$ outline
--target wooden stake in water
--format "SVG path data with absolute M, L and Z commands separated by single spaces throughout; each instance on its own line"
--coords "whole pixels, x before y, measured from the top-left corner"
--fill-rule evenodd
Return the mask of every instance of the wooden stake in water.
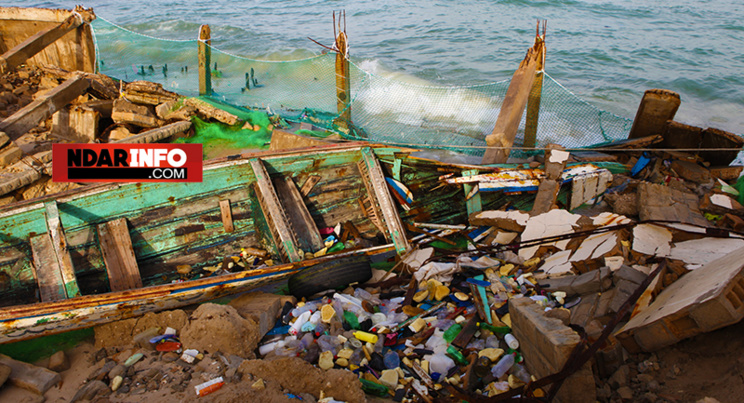
M 336 37 L 335 47 L 337 52 L 335 65 L 336 77 L 337 107 L 339 115 L 334 122 L 339 128 L 348 130 L 348 124 L 351 120 L 350 113 L 351 109 L 350 104 L 350 83 L 349 70 L 348 47 L 345 25 L 345 12 L 343 12 L 344 22 L 343 30 L 341 30 L 341 12 L 339 15 L 338 27 L 339 31 Z M 335 13 L 334 16 L 334 31 L 336 27 L 335 22 Z
M 535 147 L 540 105 L 544 71 L 546 50 L 545 41 L 546 21 L 543 21 L 543 31 L 542 35 L 539 34 L 540 22 L 538 21 L 535 43 L 541 42 L 542 46 L 540 47 L 541 53 L 537 60 L 536 75 L 530 93 L 528 100 L 525 128 L 524 143 L 524 147 Z
M 212 91 L 211 82 L 211 73 L 210 69 L 211 59 L 211 31 L 209 25 L 201 25 L 200 30 L 198 44 L 199 83 L 199 95 L 211 95 Z

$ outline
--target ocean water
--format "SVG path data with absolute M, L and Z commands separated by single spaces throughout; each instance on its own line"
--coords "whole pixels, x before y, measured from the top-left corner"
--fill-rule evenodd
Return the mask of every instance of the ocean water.
M 401 0 L 350 1 L 338 0 L 272 0 L 195 2 L 182 0 L 102 0 L 83 5 L 93 8 L 98 16 L 133 31 L 160 38 L 195 39 L 201 24 L 211 25 L 214 47 L 238 55 L 263 58 L 296 59 L 320 53 L 322 49 L 307 37 L 328 45 L 333 42 L 332 11 L 344 9 L 352 59 L 358 65 L 377 74 L 435 85 L 477 85 L 509 79 L 532 43 L 537 19 L 547 19 L 547 48 L 546 71 L 565 87 L 598 108 L 632 119 L 645 89 L 664 88 L 681 93 L 682 103 L 676 121 L 744 134 L 744 3 L 737 0 L 679 0 L 672 2 L 653 2 L 637 0 L 468 0 L 455 1 Z M 8 6 L 68 8 L 79 2 L 61 1 L 9 1 Z

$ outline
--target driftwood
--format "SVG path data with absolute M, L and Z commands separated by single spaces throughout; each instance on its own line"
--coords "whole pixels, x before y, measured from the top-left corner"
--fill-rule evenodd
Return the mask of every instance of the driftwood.
M 123 96 L 131 102 L 139 104 L 152 105 L 158 105 L 165 102 L 178 100 L 181 97 L 177 94 L 163 89 L 161 84 L 144 81 L 135 81 L 126 86 Z

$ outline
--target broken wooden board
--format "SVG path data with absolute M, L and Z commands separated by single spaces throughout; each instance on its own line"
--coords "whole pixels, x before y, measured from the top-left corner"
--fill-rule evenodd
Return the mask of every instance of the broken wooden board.
M 100 246 L 108 277 L 111 291 L 121 291 L 139 288 L 143 286 L 140 274 L 128 228 L 127 222 L 125 218 L 121 218 L 98 225 L 98 231 Z
M 127 138 L 115 141 L 112 143 L 153 143 L 175 135 L 186 132 L 191 128 L 192 124 L 190 121 L 179 121 L 161 127 L 152 129 Z
M 628 352 L 653 351 L 674 344 L 682 340 L 705 332 L 709 332 L 735 323 L 744 318 L 744 248 L 740 248 L 693 271 L 686 274 L 661 292 L 653 303 L 633 317 L 616 335 Z
M 48 118 L 56 111 L 62 108 L 76 98 L 84 93 L 89 87 L 89 81 L 81 76 L 78 76 L 66 81 L 40 97 L 1 122 L 0 123 L 0 131 L 4 131 L 11 140 L 15 140 Z
M 322 145 L 327 145 L 330 143 L 339 142 L 339 139 L 333 139 L 315 138 L 292 133 L 276 128 L 272 131 L 272 135 L 269 149 L 273 151 L 303 148 Z
M 272 180 L 278 196 L 286 212 L 292 230 L 297 238 L 298 245 L 303 251 L 315 253 L 324 247 L 324 244 L 317 226 L 309 212 L 301 195 L 291 176 L 283 175 Z
M 602 171 L 595 174 L 575 177 L 572 182 L 569 211 L 579 207 L 583 204 L 603 194 L 606 190 L 608 186 L 612 181 L 612 175 L 607 171 Z
M 63 284 L 67 298 L 72 298 L 80 296 L 80 291 L 78 286 L 72 261 L 68 248 L 68 242 L 61 223 L 58 207 L 56 201 L 45 202 L 48 232 L 53 243 L 53 247 L 59 266 L 58 265 L 62 278 Z
M 486 137 L 487 148 L 482 160 L 483 165 L 506 163 L 512 147 L 530 95 L 538 65 L 544 53 L 544 41 L 536 41 L 534 46 L 530 48 L 512 78 L 503 102 L 494 128 L 491 134 Z
M 242 122 L 238 117 L 197 98 L 189 98 L 184 101 L 185 104 L 196 108 L 199 113 L 205 117 L 213 119 L 231 126 L 236 124 Z
M 234 227 L 231 208 L 229 200 L 222 200 L 219 204 L 220 206 L 221 216 L 225 232 L 234 232 Z
M 30 391 L 42 396 L 53 386 L 61 382 L 61 377 L 58 373 L 42 367 L 15 360 L 5 355 L 0 354 L 0 363 L 4 364 L 11 368 L 11 373 L 8 379 L 13 385 Z
M 151 105 L 155 106 L 168 101 L 176 101 L 181 97 L 177 94 L 163 89 L 162 84 L 139 80 L 127 84 L 122 96 L 131 102 L 141 104 Z
M 640 138 L 653 135 L 663 134 L 667 121 L 673 120 L 681 102 L 679 94 L 673 91 L 661 89 L 650 89 L 645 92 L 640 104 L 628 137 L 630 139 Z
M 57 301 L 66 299 L 66 294 L 61 273 L 55 252 L 52 243 L 51 237 L 47 233 L 30 238 L 31 248 L 33 255 L 35 275 L 39 289 L 39 294 L 41 302 Z

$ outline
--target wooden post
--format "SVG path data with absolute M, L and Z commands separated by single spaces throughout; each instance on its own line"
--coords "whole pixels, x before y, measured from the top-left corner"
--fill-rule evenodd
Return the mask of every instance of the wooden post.
M 518 129 L 532 88 L 539 59 L 543 53 L 544 41 L 537 41 L 528 51 L 526 56 L 513 76 L 505 97 L 495 126 L 491 134 L 486 137 L 487 146 L 496 148 L 487 148 L 481 164 L 497 164 L 506 162 L 517 134 Z
M 336 73 L 337 107 L 339 114 L 334 123 L 342 129 L 348 130 L 348 124 L 351 120 L 350 113 L 350 85 L 348 51 L 348 47 L 347 38 L 345 32 L 340 32 L 336 39 L 336 44 L 338 51 L 336 55 L 335 69 Z
M 541 53 L 537 60 L 536 74 L 528 100 L 524 139 L 524 147 L 535 147 L 540 105 L 545 64 L 546 48 L 544 44 L 545 36 L 545 25 L 543 25 L 543 33 L 541 37 L 539 34 L 539 21 L 538 24 L 535 42 L 542 42 Z
M 204 24 L 200 28 L 198 47 L 199 81 L 199 95 L 212 95 L 211 78 L 211 72 L 210 68 L 211 60 L 211 31 L 209 25 Z

